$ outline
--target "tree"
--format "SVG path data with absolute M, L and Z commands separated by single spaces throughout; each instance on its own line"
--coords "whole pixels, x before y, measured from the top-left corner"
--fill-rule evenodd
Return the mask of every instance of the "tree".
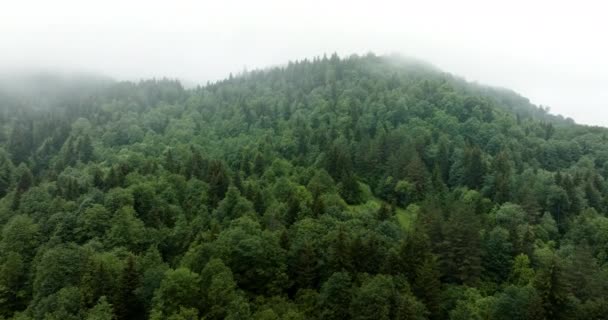
M 344 228 L 343 226 L 339 226 L 336 231 L 332 234 L 329 248 L 328 249 L 328 269 L 334 272 L 343 272 L 352 270 L 352 255 L 349 234 Z
M 159 288 L 167 270 L 169 269 L 168 265 L 164 262 L 156 246 L 150 246 L 139 262 L 139 266 L 141 277 L 141 281 L 139 286 L 135 291 L 139 301 L 143 303 L 145 310 L 150 310 L 152 306 L 152 301 L 154 296 L 154 292 Z
M 236 317 L 236 318 L 245 316 L 248 312 L 249 306 L 238 290 L 231 271 L 220 259 L 211 259 L 202 271 L 200 276 L 201 282 L 201 292 L 203 296 L 203 308 L 206 319 L 222 319 Z
M 505 151 L 501 151 L 495 158 L 492 164 L 492 168 L 494 172 L 493 176 L 494 180 L 494 198 L 496 202 L 501 203 L 508 201 L 510 199 L 511 171 L 511 166 L 509 160 L 508 153 Z
M 426 307 L 429 312 L 429 319 L 441 319 L 441 280 L 440 282 L 441 275 L 439 271 L 439 265 L 434 256 L 428 256 L 425 260 L 416 270 L 416 274 L 412 286 L 412 290 L 415 295 Z
M 159 288 L 155 293 L 154 300 L 153 314 L 160 319 L 179 313 L 182 308 L 192 308 L 197 309 L 200 303 L 201 294 L 200 281 L 200 277 L 186 268 L 180 268 L 173 270 L 168 270 Z
M 259 176 L 262 176 L 266 165 L 265 160 L 263 156 L 260 152 L 257 152 L 254 158 L 253 163 L 253 172 Z
M 305 241 L 302 243 L 297 245 L 297 247 L 293 249 L 292 258 L 290 262 L 291 279 L 296 283 L 294 283 L 297 288 L 313 288 L 317 287 L 317 283 L 321 267 L 320 262 L 321 260 L 316 248 L 314 246 L 310 241 Z
M 542 300 L 545 316 L 546 314 L 547 319 L 567 319 L 569 314 L 569 303 L 568 299 L 569 285 L 566 281 L 561 264 L 557 257 L 551 257 L 547 264 L 541 268 L 537 274 L 534 284 Z
M 209 184 L 210 200 L 212 206 L 218 203 L 222 199 L 223 199 L 228 189 L 229 183 L 229 178 L 226 169 L 224 165 L 221 161 L 214 160 L 210 162 L 208 175 L 206 180 Z
M 451 156 L 450 143 L 449 139 L 444 136 L 442 136 L 439 141 L 437 155 L 435 161 L 436 166 L 438 169 L 441 178 L 443 182 L 449 182 L 449 176 L 451 164 L 450 162 Z
M 562 224 L 566 216 L 567 211 L 570 205 L 570 201 L 569 200 L 566 191 L 562 188 L 554 185 L 549 188 L 547 198 L 547 208 L 554 218 L 557 223 L 558 227 Z
M 509 235 L 508 231 L 500 227 L 496 227 L 490 231 L 483 243 L 484 248 L 483 261 L 484 274 L 493 282 L 498 283 L 502 283 L 508 278 L 512 263 L 512 257 L 513 249 L 511 244 L 509 241 Z
M 135 210 L 131 207 L 123 207 L 116 212 L 112 220 L 112 226 L 108 231 L 105 238 L 108 245 L 112 247 L 122 246 L 136 252 L 141 251 L 146 241 L 146 230 L 142 221 L 135 216 Z
M 39 225 L 34 222 L 32 218 L 26 215 L 14 215 L 3 227 L 1 233 L 2 237 L 0 241 L 0 252 L 6 254 L 13 252 L 23 255 L 28 261 L 33 257 L 41 239 L 40 229 Z
M 11 252 L 4 257 L 4 261 L 0 266 L 0 316 L 4 316 L 11 317 L 14 311 L 23 309 L 27 304 L 28 292 L 25 285 L 26 275 L 25 273 L 26 269 L 22 258 L 20 254 L 15 252 Z
M 442 246 L 442 251 L 440 257 L 443 271 L 442 273 L 448 280 L 466 284 L 474 284 L 478 279 L 482 269 L 481 262 L 481 251 L 479 231 L 479 219 L 470 209 L 461 207 L 453 211 L 445 226 L 443 233 L 444 239 Z
M 545 315 L 542 306 L 542 301 L 533 287 L 529 286 L 520 287 L 514 286 L 509 286 L 500 294 L 498 296 L 493 308 L 492 319 L 519 319 L 523 320 L 534 319 L 545 319 Z
M 81 294 L 82 303 L 87 307 L 92 307 L 98 302 L 101 297 L 105 297 L 114 298 L 116 292 L 119 288 L 120 281 L 123 270 L 122 261 L 115 255 L 108 253 L 102 254 L 94 254 L 88 257 L 84 263 L 81 273 L 79 287 Z
M 286 258 L 284 249 L 280 247 L 278 235 L 262 229 L 260 225 L 249 217 L 242 217 L 233 221 L 230 227 L 219 234 L 214 244 L 214 257 L 220 258 L 232 271 L 235 279 L 240 288 L 258 294 L 279 292 L 285 287 L 287 278 L 285 262 Z
M 112 306 L 107 300 L 105 296 L 102 296 L 96 305 L 87 312 L 86 320 L 113 320 L 114 318 Z
M 402 268 L 400 271 L 405 274 L 411 282 L 415 279 L 418 271 L 423 268 L 423 265 L 431 262 L 432 257 L 429 239 L 424 230 L 423 226 L 417 224 L 410 234 L 409 236 L 401 246 L 399 251 Z
M 186 177 L 189 178 L 193 177 L 202 180 L 205 178 L 207 170 L 208 164 L 208 160 L 203 157 L 200 151 L 191 146 L 190 149 L 191 154 L 185 167 L 186 173 Z
M 114 300 L 116 320 L 129 319 L 143 319 L 144 315 L 141 302 L 137 299 L 136 290 L 140 284 L 140 276 L 137 270 L 135 259 L 133 255 L 129 255 L 127 259 L 126 264 L 121 274 L 119 286 L 116 298 Z
M 320 318 L 329 320 L 336 319 L 344 319 L 349 317 L 349 306 L 351 302 L 353 292 L 351 276 L 347 273 L 343 272 L 336 272 L 330 276 L 321 288 L 319 298 L 319 304 L 321 308 L 320 314 Z
M 375 233 L 371 233 L 368 235 L 359 235 L 351 241 L 350 251 L 352 255 L 352 263 L 355 270 L 375 274 L 381 269 L 381 263 L 384 259 L 380 246 L 378 237 Z
M 254 212 L 253 204 L 245 198 L 243 198 L 237 188 L 231 186 L 228 189 L 223 200 L 221 200 L 214 214 L 218 221 L 224 221 L 226 222 L 231 221 L 243 215 L 249 214 Z
M 392 319 L 396 318 L 419 319 L 426 319 L 426 312 L 425 307 L 421 305 L 415 299 L 408 297 L 407 293 L 401 293 L 395 285 L 391 277 L 383 275 L 377 275 L 366 280 L 356 292 L 351 303 L 351 319 Z
M 354 204 L 361 202 L 361 191 L 357 180 L 354 175 L 352 162 L 349 150 L 344 141 L 340 141 L 335 143 L 326 156 L 327 160 L 326 169 L 329 174 L 338 182 L 338 189 L 341 196 L 347 203 Z
M 33 131 L 33 121 L 21 121 L 15 124 L 12 130 L 8 143 L 8 150 L 13 157 L 12 161 L 17 165 L 21 164 L 27 160 L 33 150 L 34 146 Z
M 0 148 L 0 198 L 4 197 L 8 192 L 13 182 L 13 177 L 14 167 L 8 155 L 4 149 Z
M 164 168 L 171 173 L 179 173 L 181 169 L 181 165 L 179 161 L 174 153 L 176 153 L 171 149 L 167 149 L 165 153 L 164 164 Z
M 18 176 L 19 176 L 13 200 L 12 207 L 13 210 L 17 210 L 19 208 L 21 196 L 28 190 L 32 187 L 34 183 L 34 179 L 32 173 L 26 165 L 22 164 L 17 168 Z
M 345 201 L 350 204 L 356 204 L 361 202 L 361 193 L 359 183 L 353 174 L 345 174 L 340 178 L 339 189 L 340 194 Z
M 476 288 L 465 288 L 456 302 L 454 308 L 449 311 L 449 319 L 455 320 L 482 319 L 491 319 L 495 301 L 494 297 L 483 297 Z
M 464 151 L 464 173 L 465 185 L 472 189 L 479 189 L 482 185 L 485 172 L 485 164 L 482 158 L 482 153 L 479 147 L 475 146 L 467 146 Z
M 54 320 L 66 319 L 67 320 L 76 320 L 81 318 L 82 307 L 80 303 L 80 293 L 77 287 L 73 286 L 67 286 L 58 290 L 58 291 L 40 299 L 37 304 L 34 313 L 35 318 Z
M 417 153 L 415 153 L 411 158 L 409 163 L 406 168 L 406 178 L 413 184 L 412 200 L 417 201 L 422 200 L 426 194 L 429 188 L 430 183 L 428 170 Z M 399 182 L 397 186 L 399 188 Z
M 416 190 L 416 187 L 409 182 L 404 180 L 399 180 L 396 185 L 394 189 L 395 199 L 398 205 L 404 207 L 413 202 L 417 200 L 421 200 L 420 196 L 423 195 Z
M 71 287 L 78 292 L 78 289 L 74 287 L 80 283 L 80 276 L 83 265 L 83 255 L 81 249 L 73 245 L 60 245 L 49 249 L 41 253 L 40 261 L 36 265 L 33 283 L 34 300 L 38 302 L 39 300 L 57 293 L 63 288 L 67 288 Z M 80 295 L 77 302 L 80 303 Z M 71 290 L 64 293 L 71 293 Z

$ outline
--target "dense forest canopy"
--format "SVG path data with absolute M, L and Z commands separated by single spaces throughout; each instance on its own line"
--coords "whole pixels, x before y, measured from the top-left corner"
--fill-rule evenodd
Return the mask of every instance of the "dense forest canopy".
M 13 319 L 584 319 L 605 319 L 608 315 L 608 129 L 578 125 L 534 105 L 512 91 L 473 84 L 417 61 L 371 55 L 340 58 L 336 55 L 290 63 L 286 66 L 248 72 L 189 90 L 173 79 L 121 82 L 92 77 L 74 79 L 38 77 L 32 90 L 14 90 L 9 77 L 0 83 L 0 107 L 0 318 Z

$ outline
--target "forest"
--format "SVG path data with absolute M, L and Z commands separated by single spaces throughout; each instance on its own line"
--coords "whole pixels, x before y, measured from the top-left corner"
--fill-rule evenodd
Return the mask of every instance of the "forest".
M 187 89 L 178 80 L 160 79 L 124 82 L 93 76 L 61 77 L 50 74 L 0 81 L 0 319 L 104 320 L 335 319 L 463 319 L 608 319 L 608 129 L 581 125 L 557 115 L 510 90 L 472 83 L 422 62 L 395 56 L 357 55 L 342 58 L 335 54 L 232 75 L 223 80 Z

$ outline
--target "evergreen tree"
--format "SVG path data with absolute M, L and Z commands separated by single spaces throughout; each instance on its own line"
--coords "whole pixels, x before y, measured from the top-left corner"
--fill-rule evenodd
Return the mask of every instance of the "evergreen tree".
M 534 283 L 535 287 L 538 291 L 542 301 L 546 317 L 551 320 L 556 319 L 568 319 L 570 315 L 568 296 L 569 284 L 567 283 L 563 273 L 562 267 L 557 257 L 552 257 L 546 266 L 545 266 L 538 272 Z
M 485 174 L 486 169 L 482 157 L 482 153 L 479 147 L 473 146 L 468 145 L 464 151 L 464 169 L 465 185 L 472 189 L 478 189 L 482 186 L 483 182 L 483 178 Z
M 13 165 L 9 158 L 7 153 L 2 149 L 0 147 L 0 198 L 4 197 L 9 191 L 12 185 L 13 181 L 13 172 L 14 170 Z
M 350 242 L 349 235 L 343 227 L 339 226 L 337 230 L 333 235 L 328 252 L 328 266 L 330 271 L 337 272 L 344 272 L 352 270 L 352 262 L 351 258 L 352 254 L 350 251 Z
M 22 164 L 18 167 L 19 177 L 17 183 L 12 205 L 12 210 L 16 210 L 19 208 L 21 197 L 26 191 L 32 187 L 34 183 L 34 179 L 32 174 L 28 167 Z
M 105 296 L 102 296 L 96 305 L 87 312 L 86 320 L 113 320 L 114 318 L 113 313 L 112 306 L 107 300 Z
M 221 161 L 214 160 L 210 162 L 209 167 L 209 171 L 206 180 L 209 184 L 210 200 L 212 205 L 217 204 L 220 200 L 224 198 L 230 182 L 226 169 Z
M 142 309 L 141 302 L 137 299 L 136 290 L 139 286 L 140 282 L 139 274 L 138 274 L 134 256 L 130 255 L 127 258 L 126 263 L 121 276 L 118 291 L 113 303 L 115 307 L 114 309 L 115 315 L 117 320 L 126 319 L 144 319 L 145 314 Z
M 348 273 L 338 272 L 331 275 L 327 281 L 323 285 L 320 291 L 319 300 L 319 304 L 321 308 L 320 313 L 320 318 L 329 320 L 336 319 L 342 319 L 349 318 L 349 308 L 351 301 L 353 292 L 352 289 L 352 281 L 351 277 Z
M 479 218 L 468 208 L 457 208 L 451 215 L 445 226 L 444 233 L 444 240 L 440 257 L 443 271 L 442 273 L 448 280 L 466 284 L 474 284 L 479 278 L 480 273 L 482 269 L 481 262 L 481 254 L 479 230 Z
M 492 166 L 494 171 L 494 198 L 497 203 L 502 203 L 508 201 L 510 198 L 511 171 L 511 167 L 509 163 L 508 153 L 502 150 L 496 157 L 493 162 Z

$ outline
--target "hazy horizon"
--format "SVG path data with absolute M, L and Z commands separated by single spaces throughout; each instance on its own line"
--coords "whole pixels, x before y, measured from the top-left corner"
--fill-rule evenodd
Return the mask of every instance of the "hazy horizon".
M 604 60 L 608 53 L 607 46 L 599 40 L 608 23 L 602 17 L 602 4 L 589 1 L 577 2 L 576 6 L 566 2 L 540 1 L 534 3 L 467 0 L 458 3 L 393 1 L 356 2 L 331 2 L 227 1 L 219 3 L 187 1 L 133 1 L 125 3 L 116 0 L 89 3 L 63 0 L 55 2 L 25 1 L 5 5 L 0 27 L 3 48 L 0 52 L 0 69 L 38 69 L 87 72 L 105 75 L 118 80 L 132 80 L 167 77 L 179 79 L 186 84 L 203 84 L 225 78 L 231 73 L 269 67 L 335 52 L 342 56 L 372 52 L 379 55 L 397 53 L 425 61 L 444 71 L 481 84 L 510 89 L 530 99 L 532 103 L 550 107 L 553 113 L 573 118 L 577 123 L 608 126 L 608 65 Z

